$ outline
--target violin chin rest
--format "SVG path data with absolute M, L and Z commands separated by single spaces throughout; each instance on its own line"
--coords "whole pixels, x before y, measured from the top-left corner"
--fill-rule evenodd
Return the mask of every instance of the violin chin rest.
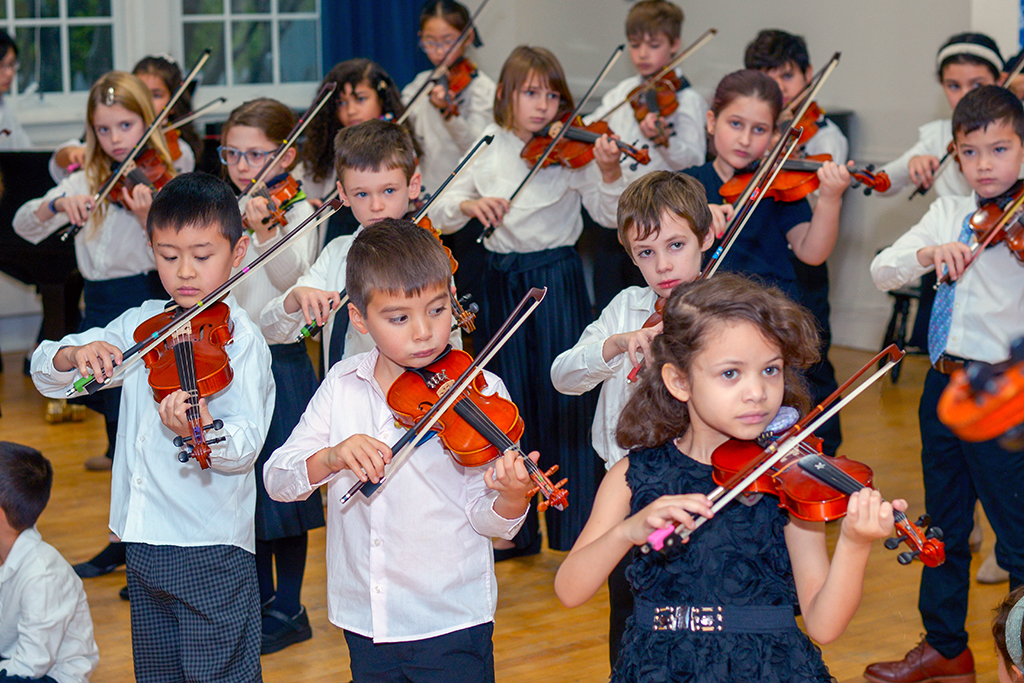
M 753 493 L 751 494 L 744 494 L 738 497 L 736 500 L 746 506 L 751 507 L 757 504 L 763 497 L 764 493 Z

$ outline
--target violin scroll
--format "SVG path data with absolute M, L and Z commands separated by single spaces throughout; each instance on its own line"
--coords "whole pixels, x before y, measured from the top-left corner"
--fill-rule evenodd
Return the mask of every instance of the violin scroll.
M 883 543 L 888 550 L 895 550 L 904 542 L 912 549 L 901 553 L 897 557 L 897 561 L 903 565 L 911 564 L 915 559 L 919 559 L 925 566 L 936 567 L 944 563 L 945 559 L 944 545 L 942 541 L 943 533 L 938 527 L 930 527 L 930 519 L 928 515 L 922 515 L 914 524 L 902 513 L 896 512 L 895 529 L 899 535 L 888 539 Z

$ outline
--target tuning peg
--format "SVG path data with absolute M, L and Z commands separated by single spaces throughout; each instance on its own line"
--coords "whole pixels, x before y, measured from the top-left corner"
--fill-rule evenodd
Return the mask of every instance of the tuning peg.
M 212 424 L 212 429 L 219 430 L 223 429 L 224 424 L 221 419 L 215 419 Z M 211 426 L 205 426 L 203 430 L 207 430 L 211 428 Z
M 191 456 L 189 452 L 184 449 L 177 454 L 177 458 L 180 463 L 187 463 Z
M 864 188 L 863 193 L 866 196 L 870 196 L 873 194 L 874 188 L 869 186 Z
M 186 443 L 191 441 L 190 437 L 175 436 L 172 442 L 175 447 L 182 448 Z
M 931 522 L 929 514 L 922 514 L 915 523 L 915 526 L 922 528 L 926 528 L 929 527 Z
M 929 539 L 942 540 L 943 538 L 943 530 L 937 527 L 931 527 L 925 532 L 925 537 Z
M 873 164 L 869 164 L 865 166 L 865 170 L 869 172 L 873 172 L 875 169 L 875 165 Z
M 920 551 L 915 550 L 901 553 L 897 556 L 898 562 L 903 565 L 907 565 L 911 564 L 916 557 L 920 554 Z
M 884 545 L 888 550 L 894 550 L 898 548 L 901 543 L 907 540 L 907 536 L 902 536 L 898 537 L 892 537 L 885 540 Z

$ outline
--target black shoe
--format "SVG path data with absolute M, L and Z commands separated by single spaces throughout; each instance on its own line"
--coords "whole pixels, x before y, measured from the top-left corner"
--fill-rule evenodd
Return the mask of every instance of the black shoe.
M 126 586 L 122 588 L 119 592 L 119 596 L 122 600 L 126 601 L 130 600 L 128 587 Z
M 498 562 L 519 557 L 531 556 L 539 554 L 541 549 L 541 535 L 537 534 L 532 542 L 528 546 L 521 548 L 516 547 L 504 549 L 494 549 L 494 562 Z
M 305 606 L 301 606 L 298 614 L 290 617 L 276 610 L 267 608 L 263 609 L 263 616 L 273 622 L 274 627 L 268 630 L 265 625 L 262 637 L 261 650 L 261 655 L 277 652 L 289 646 L 312 638 L 312 632 Z
M 88 561 L 73 566 L 73 570 L 82 579 L 94 578 L 108 574 L 125 564 L 126 549 L 122 543 L 110 543 L 104 550 Z

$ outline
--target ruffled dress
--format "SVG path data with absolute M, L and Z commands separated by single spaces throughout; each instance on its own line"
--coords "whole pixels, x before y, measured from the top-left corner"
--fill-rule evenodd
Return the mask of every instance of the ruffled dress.
M 638 554 L 626 573 L 636 600 L 663 606 L 798 606 L 798 602 L 784 532 L 788 517 L 772 497 L 765 497 L 750 506 L 735 500 L 690 537 L 689 542 L 663 553 Z M 641 625 L 631 615 L 624 633 L 620 657 L 612 676 L 612 682 L 661 683 L 748 682 L 833 682 L 818 647 L 800 629 L 763 633 L 708 633 L 684 631 L 655 631 L 650 623 Z M 658 447 L 630 452 L 627 482 L 632 492 L 631 513 L 636 513 L 662 495 L 713 491 L 712 468 L 689 458 L 669 442 Z

